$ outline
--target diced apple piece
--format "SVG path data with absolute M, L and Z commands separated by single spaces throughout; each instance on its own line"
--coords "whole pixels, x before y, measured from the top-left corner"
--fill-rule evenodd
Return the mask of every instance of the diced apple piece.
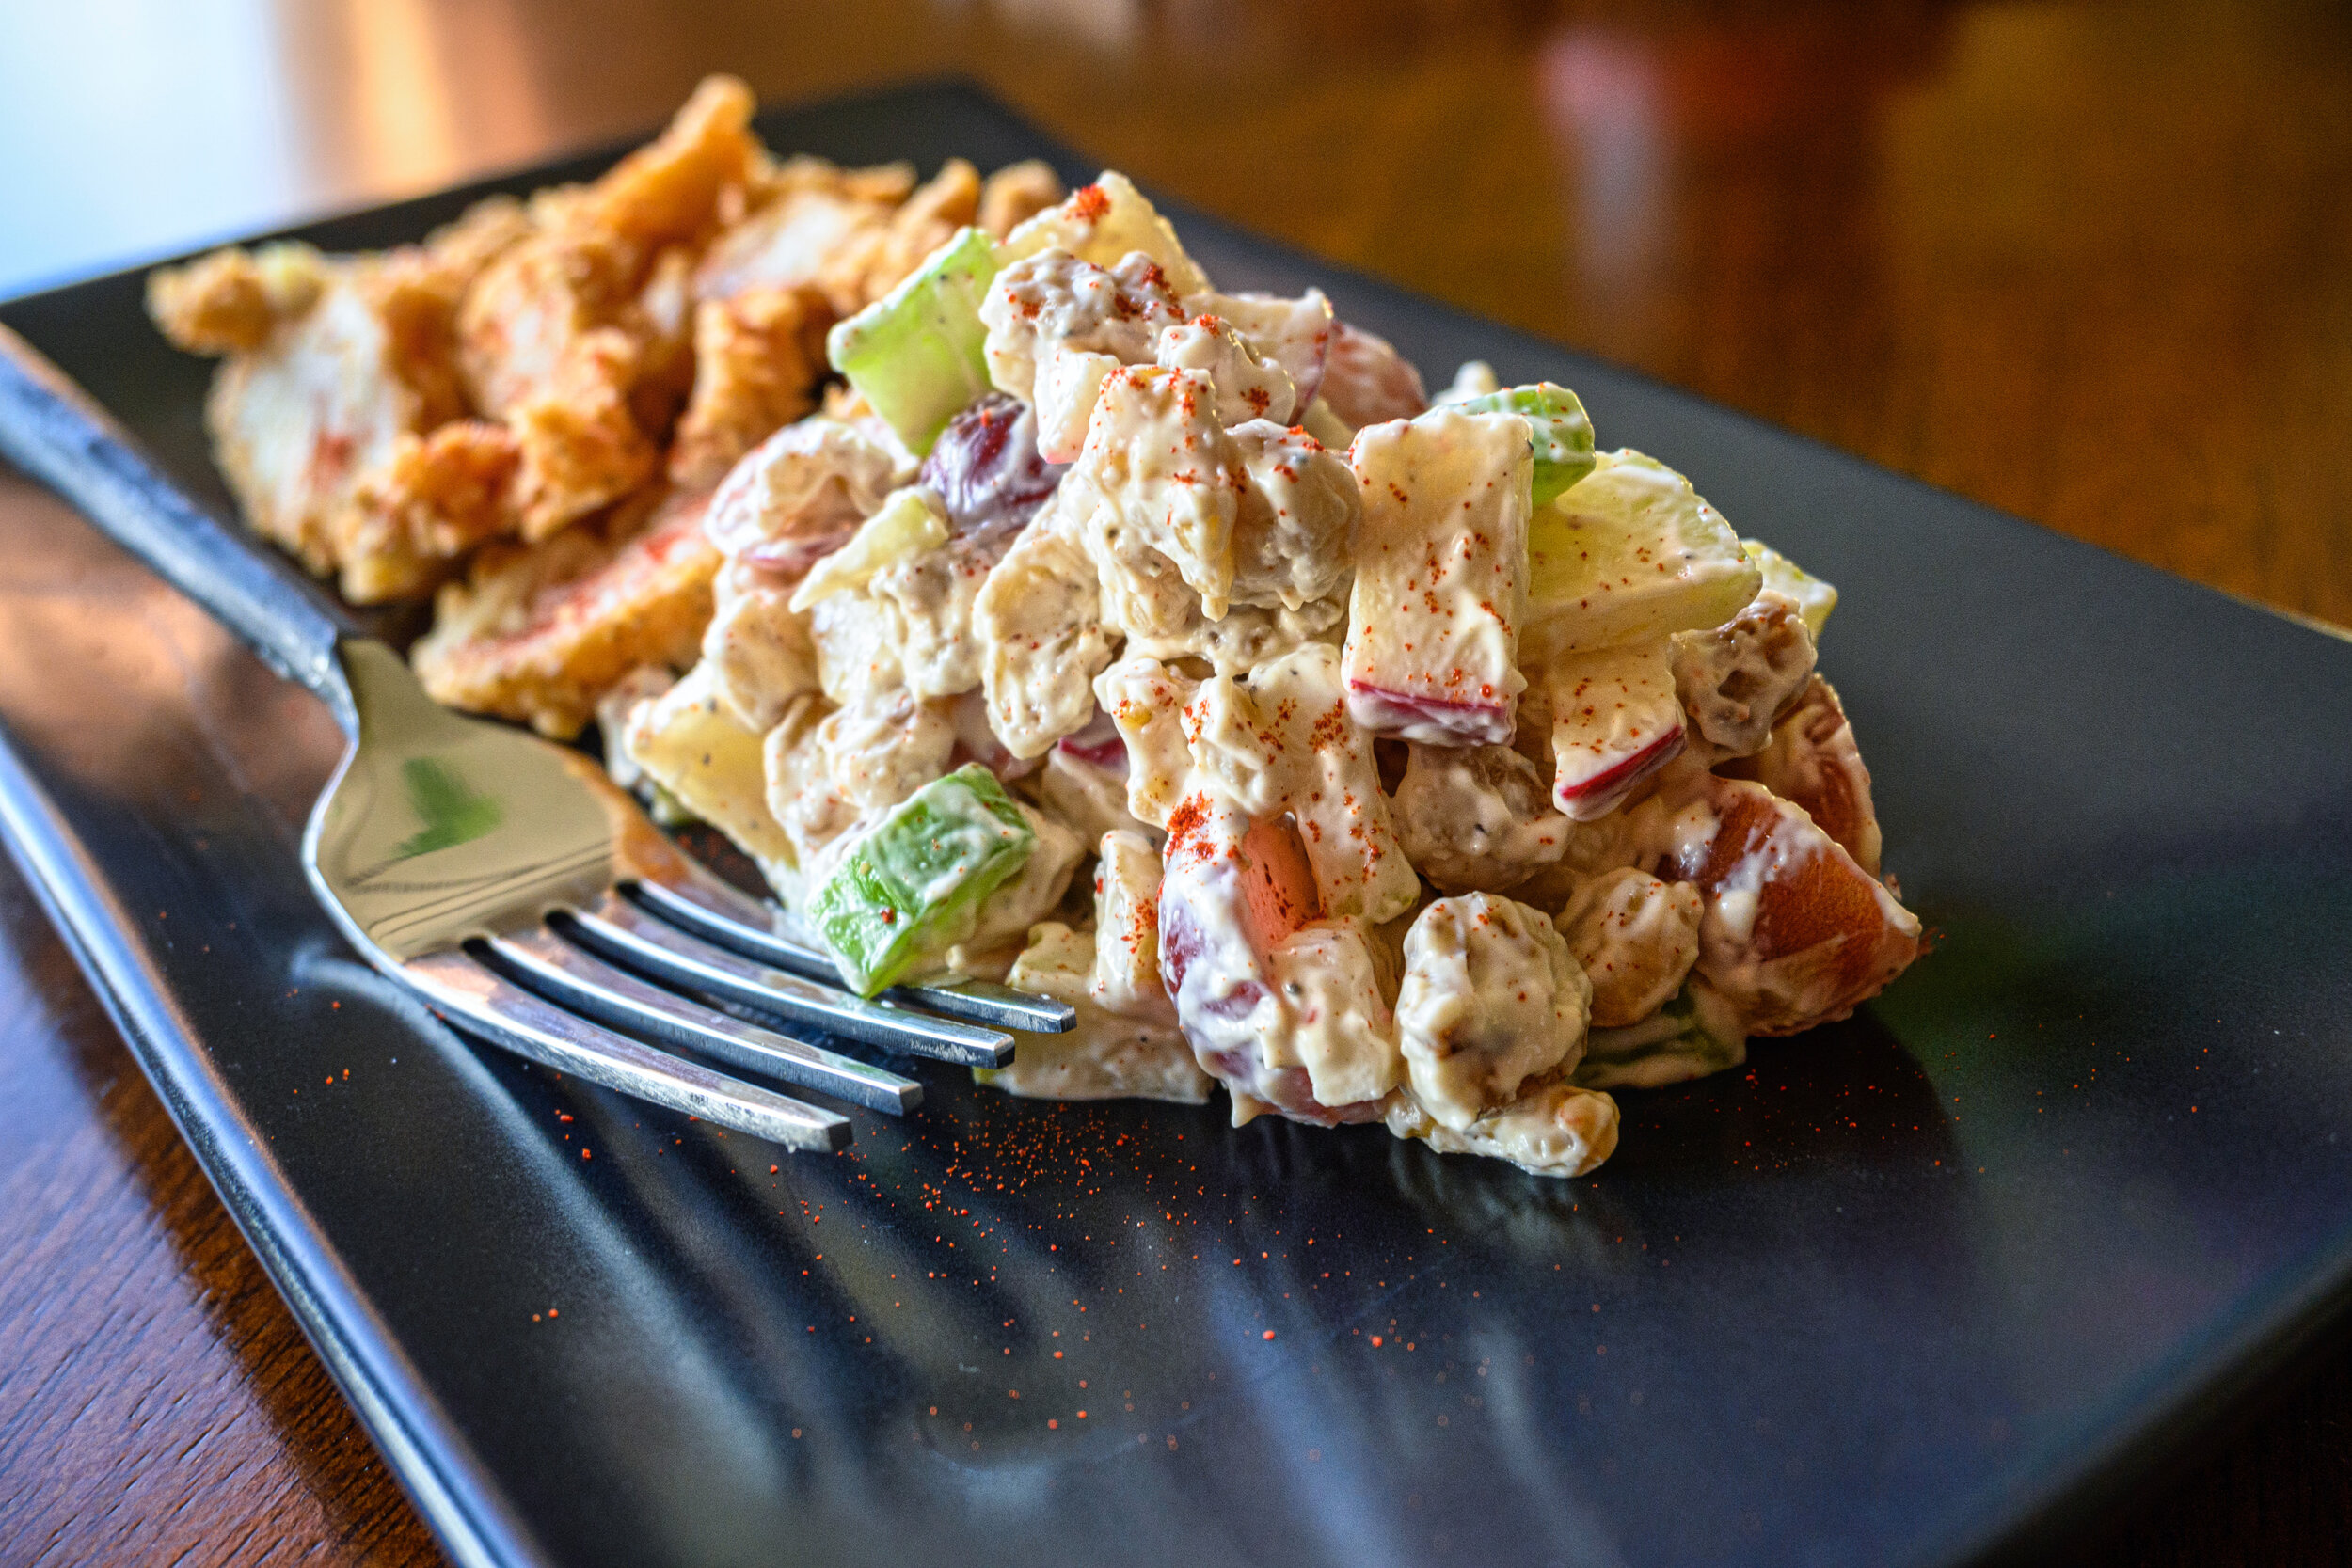
M 1197 691 L 1199 683 L 1154 659 L 1133 657 L 1115 663 L 1095 679 L 1092 689 L 1102 711 L 1109 716 L 1126 748 L 1128 758 L 1127 808 L 1136 819 L 1165 832 L 1169 826 L 1173 810 L 1188 792 L 1192 762 L 1183 726 L 1184 709 Z
M 1249 1052 L 1280 1006 L 1268 986 L 1262 957 L 1277 942 L 1320 912 L 1304 856 L 1287 824 L 1255 825 L 1237 805 L 1207 790 L 1187 795 L 1169 815 L 1159 910 L 1159 952 L 1163 982 L 1196 1049 L 1214 1073 L 1213 1054 Z
M 1873 878 L 1881 875 L 1882 836 L 1872 800 L 1870 776 L 1861 758 L 1849 722 L 1832 685 L 1816 673 L 1805 691 L 1775 725 L 1770 741 L 1760 752 L 1724 765 L 1725 774 L 1758 782 L 1781 799 L 1799 806 Z
M 1349 452 L 1363 503 L 1343 668 L 1350 715 L 1371 733 L 1435 744 L 1507 744 L 1513 736 L 1515 703 L 1525 683 L 1518 667 L 1519 629 L 1527 600 L 1531 458 L 1528 422 L 1516 415 L 1468 414 L 1439 408 L 1419 419 L 1373 426 L 1359 434 Z
M 1742 550 L 1762 571 L 1764 589 L 1776 591 L 1797 603 L 1807 627 L 1817 641 L 1839 596 L 1834 585 L 1803 570 L 1788 558 L 1757 539 L 1742 539 Z
M 1544 674 L 1552 717 L 1553 800 L 1559 809 L 1577 821 L 1592 821 L 1607 815 L 1681 752 L 1685 742 L 1684 714 L 1675 688 L 1670 643 L 1660 640 L 1639 646 L 1563 655 Z
M 1124 175 L 1105 169 L 1094 183 L 1079 188 L 1058 205 L 1037 214 L 1011 230 L 998 247 L 997 256 L 1004 265 L 1052 247 L 1105 268 L 1112 267 L 1132 252 L 1144 252 L 1161 268 L 1173 293 L 1181 296 L 1208 290 L 1208 279 L 1184 249 L 1171 226 Z
M 1921 924 L 1804 811 L 1755 783 L 1706 774 L 1696 776 L 1695 816 L 1687 811 L 1659 868 L 1660 876 L 1696 883 L 1707 899 L 1697 971 L 1737 1007 L 1756 1035 L 1787 1035 L 1847 1016 L 1902 972 L 1916 956 Z
M 793 863 L 793 846 L 768 806 L 761 736 L 745 727 L 719 696 L 714 669 L 706 659 L 657 699 L 637 705 L 627 721 L 623 744 L 628 759 L 693 815 L 717 827 L 746 852 L 763 863 Z
M 1075 460 L 1083 450 L 1087 430 L 1105 379 L 1120 368 L 1120 361 L 1111 355 L 1055 344 L 1038 368 L 1034 385 L 1039 452 L 1048 463 L 1066 464 Z
M 1378 940 L 1359 919 L 1341 918 L 1313 921 L 1277 943 L 1267 955 L 1268 974 L 1282 1006 L 1282 1031 L 1265 1042 L 1264 1059 L 1279 1070 L 1304 1068 L 1315 1113 L 1306 1119 L 1324 1120 L 1323 1111 L 1373 1106 L 1403 1080 L 1406 1067 L 1398 1042 L 1396 1020 L 1386 992 L 1394 986 L 1393 960 L 1384 955 Z M 1293 1114 L 1282 1099 L 1272 1099 L 1278 1109 Z
M 816 562 L 796 588 L 788 604 L 792 612 L 803 613 L 827 596 L 862 588 L 892 563 L 946 546 L 949 535 L 935 495 L 918 485 L 895 491 L 873 515 L 866 519 L 841 546 Z
M 1406 911 L 1419 894 L 1419 881 L 1396 835 L 1369 738 L 1350 719 L 1339 681 L 1340 657 L 1327 644 L 1311 643 L 1253 671 L 1247 686 L 1222 674 L 1202 682 L 1185 707 L 1183 728 L 1196 778 L 1208 780 L 1257 817 L 1288 812 L 1297 823 L 1325 908 L 1334 915 L 1359 915 L 1377 924 Z
M 1762 587 L 1762 575 L 1726 522 L 1675 471 L 1635 451 L 1600 453 L 1593 472 L 1535 513 L 1528 530 L 1529 601 L 1526 640 L 1531 662 L 1548 662 L 1553 654 L 1647 642 L 1681 631 L 1717 627 L 1737 615 Z
M 1101 836 L 1095 879 L 1096 950 L 1092 969 L 1092 994 L 1099 1005 L 1116 1013 L 1164 1018 L 1172 1022 L 1175 1015 L 1159 971 L 1158 906 L 1163 872 L 1160 851 L 1142 832 L 1118 829 Z

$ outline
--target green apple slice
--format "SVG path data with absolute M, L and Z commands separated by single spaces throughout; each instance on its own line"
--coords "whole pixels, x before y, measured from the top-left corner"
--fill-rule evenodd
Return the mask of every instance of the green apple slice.
M 1679 473 L 1638 452 L 1627 450 L 1598 455 L 1593 472 L 1535 513 L 1529 528 L 1529 605 L 1524 659 L 1649 641 L 1680 631 L 1712 628 L 1732 619 L 1760 590 L 1764 577 L 1728 524 Z

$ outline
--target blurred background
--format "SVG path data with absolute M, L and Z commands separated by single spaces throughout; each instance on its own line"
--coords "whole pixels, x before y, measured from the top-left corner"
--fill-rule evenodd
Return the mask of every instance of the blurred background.
M 1922 479 L 2291 613 L 2352 626 L 2352 8 L 2317 0 L 1573 6 L 1521 0 L 1224 5 L 1200 0 L 878 0 L 855 7 L 710 0 L 12 0 L 0 9 L 0 296 L 522 164 L 658 125 L 707 71 L 732 71 L 779 103 L 941 72 L 964 73 L 1103 163 L 1246 226 L 1648 373 Z M 107 1307 L 105 1358 L 27 1320 L 0 1327 L 0 1496 L 56 1519 L 56 1542 L 113 1540 L 120 1561 L 434 1561 L 433 1552 L 87 998 L 56 1005 L 77 1054 L 46 1126 L 108 1170 L 64 1244 L 114 1249 L 127 1308 Z M 2272 1410 L 2119 1520 L 2098 1563 L 2341 1562 L 2352 1524 L 2352 1359 L 2342 1350 Z M 53 1374 L 64 1388 L 131 1380 L 114 1426 L 23 1424 Z M 19 889 L 8 892 L 9 931 L 53 997 L 79 985 Z M 227 1478 L 197 1498 L 158 1490 L 175 1464 Z
M 707 70 L 732 70 L 771 99 L 806 99 L 913 75 L 963 71 L 1103 161 L 1241 223 L 1680 385 L 1967 495 L 2282 609 L 2352 625 L 2352 11 L 2327 2 L 1557 6 L 1530 0 L 1223 5 L 1202 0 L 876 0 L 855 7 L 725 0 L 16 0 L 0 21 L 0 295 L 334 209 L 402 196 L 656 125 Z

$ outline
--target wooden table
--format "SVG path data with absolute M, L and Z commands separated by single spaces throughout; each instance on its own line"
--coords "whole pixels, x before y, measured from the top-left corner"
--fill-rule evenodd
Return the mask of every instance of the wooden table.
M 1248 225 L 1650 373 L 1969 496 L 2290 612 L 2352 625 L 2352 15 L 2320 4 L 1807 7 L 1772 21 L 1660 2 L 1602 18 L 1527 2 L 1221 7 L 1184 0 L 890 0 L 855 8 L 702 0 L 348 0 L 267 8 L 128 0 L 106 8 L 24 5 L 0 23 L 0 293 L 317 211 L 407 194 L 658 121 L 706 70 L 731 69 L 779 100 L 946 70 L 972 72 L 1050 128 L 1141 179 Z M 20 880 L 0 867 L 0 1562 L 431 1562 L 437 1553 L 309 1351 Z M 2337 1562 L 2352 1534 L 2352 1344 L 2133 1508 L 2083 1560 L 2101 1563 Z

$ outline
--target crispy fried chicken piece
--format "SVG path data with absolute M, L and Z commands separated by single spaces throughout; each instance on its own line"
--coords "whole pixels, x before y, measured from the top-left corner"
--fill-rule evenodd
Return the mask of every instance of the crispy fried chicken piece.
M 977 206 L 977 224 L 1000 240 L 1022 221 L 1064 200 L 1066 192 L 1058 176 L 1042 159 L 1030 159 L 1001 167 L 983 181 Z
M 660 454 L 636 420 L 630 399 L 648 337 L 636 300 L 645 260 L 639 246 L 602 228 L 568 225 L 539 233 L 508 250 L 479 277 L 465 297 L 458 318 L 458 360 L 473 406 L 515 428 L 524 457 L 516 496 L 520 531 L 528 541 L 541 539 L 642 486 L 656 471 Z
M 187 353 L 219 356 L 260 350 L 280 325 L 303 315 L 316 302 L 330 275 L 331 263 L 310 245 L 292 242 L 263 246 L 249 252 L 240 247 L 224 248 L 179 268 L 159 269 L 148 278 L 147 298 L 150 314 L 168 340 Z
M 737 461 L 772 433 L 814 410 L 816 386 L 826 372 L 825 334 L 835 319 L 824 294 L 812 285 L 755 289 L 725 300 L 706 300 L 695 307 L 692 392 L 668 459 L 669 479 L 679 485 L 707 487 L 721 481 Z
M 437 426 L 430 435 L 399 436 L 387 464 L 361 475 L 354 486 L 354 501 L 336 538 L 342 590 L 356 603 L 380 602 L 405 596 L 438 579 L 451 562 L 512 527 L 510 491 L 521 461 L 518 444 L 506 427 L 481 420 L 458 420 Z
M 847 315 L 865 304 L 857 271 L 879 231 L 914 189 L 914 169 L 902 164 L 848 171 L 816 158 L 794 158 L 771 174 L 763 183 L 761 204 L 719 235 L 705 251 L 692 284 L 698 300 L 724 300 L 753 290 L 822 284 L 835 311 Z M 837 256 L 847 249 L 857 262 L 847 278 L 836 276 Z
M 712 578 L 721 558 L 700 529 L 708 495 L 677 493 L 667 497 L 634 527 L 620 522 L 610 538 L 578 528 L 535 546 L 491 546 L 477 558 L 466 582 L 445 586 L 437 600 L 436 626 L 412 651 L 412 662 L 431 696 L 450 705 L 527 721 L 546 735 L 568 738 L 594 715 L 598 697 L 640 664 L 683 668 L 692 662 L 712 608 Z
M 463 438 L 434 446 L 423 437 L 464 409 L 453 356 L 455 302 L 476 273 L 516 237 L 523 218 L 519 204 L 501 198 L 480 204 L 425 243 L 373 257 L 333 259 L 294 245 L 227 250 L 150 278 L 150 310 L 171 341 L 193 352 L 231 354 L 215 381 L 206 410 L 217 461 L 253 527 L 323 574 L 341 572 L 344 595 L 362 604 L 421 593 L 447 575 L 451 556 L 500 525 L 449 464 L 466 448 L 461 468 L 479 477 L 484 456 Z
M 756 101 L 746 84 L 729 75 L 707 76 L 658 139 L 631 153 L 594 183 L 579 218 L 650 252 L 663 245 L 695 241 L 717 220 L 723 190 L 744 185 L 761 150 L 749 126 Z
M 760 153 L 748 127 L 754 99 L 739 80 L 714 76 L 704 83 L 661 135 L 586 188 L 546 194 L 532 204 L 537 232 L 501 253 L 467 293 L 459 315 L 459 362 L 474 406 L 512 426 L 522 452 L 516 499 L 523 539 L 539 541 L 646 485 L 660 470 L 659 441 L 683 391 L 688 260 L 676 247 L 701 243 L 720 221 L 723 192 L 740 191 Z
M 352 541 L 366 531 L 361 482 L 385 471 L 403 444 L 459 413 L 454 383 L 437 348 L 446 316 L 439 295 L 414 267 L 370 262 L 330 264 L 311 307 L 271 330 L 262 348 L 230 358 L 216 376 L 206 407 L 217 462 L 253 526 L 323 576 L 349 564 Z M 367 603 L 427 586 L 437 574 L 431 562 L 404 556 L 354 575 L 343 584 L 347 596 Z M 380 484 L 368 493 L 375 505 L 389 499 Z

